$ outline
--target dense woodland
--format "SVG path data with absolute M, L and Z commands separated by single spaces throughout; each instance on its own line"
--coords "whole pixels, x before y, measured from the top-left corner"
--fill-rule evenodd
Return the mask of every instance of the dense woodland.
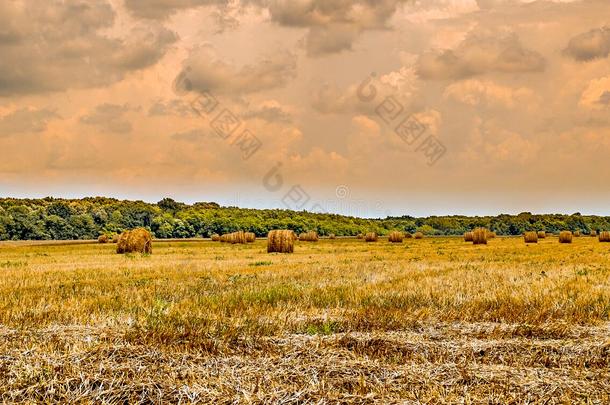
M 274 209 L 267 210 L 221 207 L 215 203 L 197 203 L 189 205 L 167 198 L 155 204 L 138 201 L 121 201 L 116 199 L 96 197 L 72 200 L 50 198 L 38 199 L 0 199 L 0 240 L 47 240 L 94 239 L 103 234 L 113 234 L 140 226 L 150 229 L 156 238 L 177 238 L 208 237 L 215 233 L 221 234 L 241 230 L 253 232 L 258 236 L 264 236 L 272 229 L 289 229 L 299 233 L 314 229 L 321 235 L 353 236 L 366 231 L 374 231 L 383 235 L 392 230 L 402 230 L 408 232 L 420 231 L 427 235 L 459 235 L 475 227 L 486 227 L 502 235 L 518 235 L 529 230 L 542 230 L 555 233 L 564 230 L 579 231 L 588 233 L 592 230 L 610 230 L 610 217 L 586 216 L 577 213 L 570 215 L 536 215 L 529 213 L 479 217 L 453 216 L 437 216 L 422 218 L 406 216 L 381 219 L 364 219 L 331 214 L 320 214 Z

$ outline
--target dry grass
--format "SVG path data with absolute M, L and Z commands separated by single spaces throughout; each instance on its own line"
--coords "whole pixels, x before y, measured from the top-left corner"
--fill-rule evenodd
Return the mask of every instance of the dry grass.
M 497 238 L 482 246 L 465 246 L 460 238 L 428 238 L 399 244 L 365 244 L 351 239 L 324 240 L 316 244 L 300 244 L 292 255 L 267 255 L 265 241 L 241 245 L 155 241 L 155 255 L 115 255 L 111 245 L 31 246 L 0 244 L 0 398 L 3 402 L 82 403 L 484 403 L 608 403 L 610 399 L 610 251 L 592 238 L 581 238 L 566 246 L 549 239 L 526 247 L 520 238 Z

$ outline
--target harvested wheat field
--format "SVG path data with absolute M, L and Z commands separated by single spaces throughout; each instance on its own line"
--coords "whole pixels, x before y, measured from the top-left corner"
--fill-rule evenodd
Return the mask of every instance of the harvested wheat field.
M 3 402 L 160 403 L 500 403 L 576 403 L 605 404 L 610 402 L 610 249 L 595 238 L 581 238 L 568 245 L 542 239 L 537 245 L 525 245 L 522 238 L 497 238 L 484 245 L 464 244 L 462 237 L 407 240 L 402 244 L 369 244 L 353 239 L 322 240 L 318 243 L 295 242 L 294 254 L 267 254 L 267 241 L 258 240 L 251 244 L 188 243 L 155 241 L 153 255 L 115 255 L 115 246 L 102 244 L 51 246 L 0 245 L 0 398 Z

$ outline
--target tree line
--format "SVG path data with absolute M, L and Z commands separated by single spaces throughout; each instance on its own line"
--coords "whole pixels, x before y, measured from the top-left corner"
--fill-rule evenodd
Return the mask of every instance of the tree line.
M 312 230 L 321 235 L 354 236 L 360 233 L 373 232 L 383 235 L 395 230 L 413 233 L 418 231 L 428 235 L 460 235 L 476 227 L 485 227 L 501 235 L 519 235 L 526 231 L 544 231 L 556 233 L 562 230 L 579 231 L 586 233 L 593 231 L 610 230 L 610 217 L 597 216 L 552 214 L 537 215 L 527 212 L 516 215 L 506 215 L 473 217 L 463 216 L 435 216 L 420 218 L 408 216 L 367 219 L 331 214 L 323 214 L 276 209 L 249 209 L 233 207 L 222 207 L 212 202 L 203 202 L 190 205 L 166 198 L 155 204 L 138 201 L 128 201 L 100 197 L 77 199 L 58 199 L 49 197 L 42 199 L 0 199 L 0 240 L 57 240 L 94 239 L 103 234 L 113 235 L 128 229 L 143 227 L 149 229 L 156 238 L 178 238 L 209 237 L 215 233 L 222 234 L 242 230 L 254 233 L 258 236 L 266 236 L 271 229 L 289 229 L 299 233 Z

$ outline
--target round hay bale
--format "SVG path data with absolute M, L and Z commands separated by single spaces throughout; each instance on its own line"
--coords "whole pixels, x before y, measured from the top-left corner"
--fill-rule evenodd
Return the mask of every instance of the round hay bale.
M 421 232 L 417 232 L 413 235 L 414 239 L 422 239 L 424 238 L 424 234 Z
M 378 237 L 376 233 L 374 232 L 370 232 L 372 233 L 367 233 L 364 237 L 365 242 L 376 242 L 378 241 Z
M 578 230 L 574 232 L 573 235 L 575 237 L 581 237 L 581 232 L 582 231 Z
M 107 244 L 109 242 L 109 238 L 108 235 L 103 234 L 98 237 L 98 243 L 103 244 Z
M 361 233 L 360 233 L 355 237 L 358 239 L 364 239 L 364 235 Z
M 232 244 L 246 244 L 246 236 L 244 231 L 238 231 L 232 233 L 228 235 L 228 242 Z
M 573 235 L 571 231 L 561 231 L 559 237 L 559 242 L 562 243 L 572 243 L 573 239 Z
M 402 232 L 398 231 L 392 231 L 388 236 L 388 238 L 389 242 L 394 243 L 402 243 L 404 239 L 404 235 Z
M 473 232 L 473 244 L 476 245 L 487 244 L 487 230 L 484 228 L 476 228 Z
M 117 254 L 132 253 L 152 254 L 152 236 L 150 232 L 143 228 L 137 228 L 130 231 L 126 231 L 121 234 L 118 241 L 117 250 Z
M 467 242 L 473 242 L 473 238 L 474 236 L 472 231 L 468 232 L 465 232 L 464 235 L 464 241 Z
M 328 238 L 331 239 L 336 239 L 336 235 L 331 233 L 332 234 L 329 234 Z
M 221 236 L 218 234 L 214 234 L 211 236 L 211 240 L 217 242 L 221 240 Z
M 601 231 L 599 234 L 599 242 L 610 242 L 610 231 Z
M 406 234 L 404 235 L 406 239 L 410 239 L 414 237 L 413 236 L 412 234 L 407 232 L 408 233 L 404 233 Z
M 289 230 L 274 230 L 269 232 L 267 242 L 267 253 L 294 253 L 294 232 Z
M 538 243 L 538 233 L 536 232 L 525 232 L 524 239 L 526 244 L 533 243 Z
M 591 230 L 590 232 L 590 236 L 593 237 L 597 237 L 597 231 L 595 230 Z
M 496 232 L 488 231 L 487 232 L 487 238 L 489 239 L 493 239 L 497 237 Z
M 255 233 L 250 232 L 246 232 L 245 235 L 246 244 L 247 243 L 253 243 L 256 241 L 256 237 Z
M 119 237 L 119 235 L 118 234 L 114 234 L 112 238 L 112 243 L 114 244 L 118 243 Z
M 546 237 L 546 232 L 542 231 L 538 231 L 540 232 L 537 232 L 537 235 L 538 239 L 545 239 Z
M 302 241 L 313 242 L 317 242 L 319 238 L 318 239 L 318 235 L 316 231 L 308 231 L 299 235 L 299 240 Z
M 130 231 L 125 231 L 118 236 L 117 245 L 117 252 L 118 254 L 122 254 L 127 253 L 128 238 L 129 238 Z

